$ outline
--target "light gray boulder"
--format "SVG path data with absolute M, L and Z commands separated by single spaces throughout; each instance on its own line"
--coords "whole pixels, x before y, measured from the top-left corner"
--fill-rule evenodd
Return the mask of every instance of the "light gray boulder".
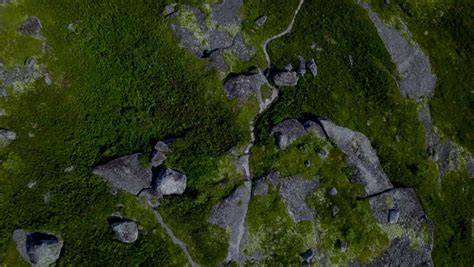
M 50 266 L 50 265 L 55 263 L 60 257 L 61 252 L 63 245 L 63 240 L 57 236 L 50 234 L 38 232 L 29 233 L 21 229 L 18 229 L 14 231 L 12 238 L 15 241 L 17 250 L 21 257 L 26 261 L 33 266 L 44 267 Z
M 315 61 L 314 59 L 310 59 L 306 64 L 306 68 L 310 71 L 314 78 L 315 77 L 316 77 L 318 72 L 317 70 L 317 66 Z
M 273 76 L 273 81 L 276 86 L 283 87 L 296 86 L 298 82 L 299 78 L 297 72 L 293 71 L 284 71 L 278 73 Z
M 226 95 L 228 99 L 236 99 L 240 101 L 247 101 L 251 96 L 255 96 L 259 89 L 265 82 L 265 78 L 259 73 L 255 74 L 251 74 L 247 75 L 243 74 L 232 77 L 226 80 L 224 86 Z
M 124 191 L 133 195 L 138 195 L 142 189 L 151 187 L 152 179 L 152 173 L 150 168 L 143 166 L 140 160 L 142 153 L 138 153 L 132 155 L 124 156 L 94 168 L 93 171 L 94 174 L 103 178 L 110 184 L 113 189 L 120 191 Z
M 306 220 L 306 221 L 310 221 L 314 220 L 316 214 L 313 208 L 312 208 L 306 203 L 305 199 L 308 194 L 314 191 L 319 184 L 319 180 L 315 179 L 309 180 L 296 176 L 289 176 L 281 179 L 279 187 L 279 193 L 287 207 L 288 212 L 293 221 L 298 222 Z
M 169 168 L 163 168 L 159 173 L 157 177 L 156 184 L 156 191 L 164 195 L 179 195 L 183 194 L 186 188 L 187 182 L 187 176 L 180 172 L 173 170 Z
M 15 132 L 11 131 L 6 129 L 0 128 L 0 142 L 3 141 L 15 141 L 17 136 Z
M 381 166 L 375 151 L 366 136 L 358 132 L 353 131 L 350 129 L 339 126 L 328 120 L 319 120 L 322 126 L 329 138 L 331 142 L 347 156 L 348 163 L 353 167 L 355 172 L 352 178 L 355 181 L 363 185 L 365 191 L 365 195 L 368 196 L 393 188 L 393 186 L 384 172 Z
M 256 20 L 255 18 L 255 22 L 256 26 L 260 27 L 264 26 L 264 25 L 266 22 L 268 18 L 266 15 L 261 15 L 263 16 L 259 16 Z
M 116 237 L 120 242 L 127 243 L 133 243 L 138 239 L 139 233 L 138 225 L 135 221 L 116 217 L 112 220 L 114 221 L 111 225 L 112 229 L 114 232 Z
M 300 122 L 294 119 L 287 119 L 273 127 L 271 133 L 275 135 L 277 139 L 277 143 L 279 148 L 283 150 L 285 149 L 295 141 L 306 134 L 305 128 L 303 126 Z

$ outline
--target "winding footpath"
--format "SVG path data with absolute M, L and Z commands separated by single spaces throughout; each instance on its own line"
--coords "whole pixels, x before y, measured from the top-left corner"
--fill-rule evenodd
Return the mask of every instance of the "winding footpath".
M 242 241 L 247 230 L 245 224 L 248 207 L 251 195 L 251 180 L 252 176 L 250 171 L 249 160 L 251 152 L 256 140 L 255 133 L 255 124 L 260 115 L 267 110 L 270 105 L 278 98 L 278 91 L 267 79 L 266 83 L 272 90 L 271 98 L 263 102 L 260 90 L 258 93 L 258 97 L 260 104 L 259 112 L 253 117 L 249 124 L 250 134 L 250 143 L 245 147 L 244 152 L 239 161 L 242 169 L 244 172 L 244 187 L 245 191 L 244 198 L 241 205 L 242 209 L 242 216 L 239 221 L 237 229 L 232 229 L 231 233 L 231 237 L 229 241 L 229 248 L 228 255 L 226 259 L 227 263 L 232 261 L 240 263 L 242 258 L 240 249 L 242 245 Z M 271 59 L 267 50 L 269 44 L 273 41 L 290 33 L 292 29 L 297 16 L 305 0 L 300 0 L 299 4 L 294 12 L 290 23 L 285 30 L 268 38 L 262 45 L 267 63 L 267 67 L 271 68 Z M 262 74 L 261 72 L 262 77 L 266 77 Z

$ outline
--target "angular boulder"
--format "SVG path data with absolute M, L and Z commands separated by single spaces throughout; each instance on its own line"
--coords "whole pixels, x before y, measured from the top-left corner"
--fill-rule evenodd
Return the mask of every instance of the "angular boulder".
M 40 21 L 37 17 L 33 16 L 29 16 L 26 21 L 18 28 L 18 32 L 25 35 L 28 35 L 36 37 L 39 36 L 40 33 L 42 28 L 42 25 Z
M 152 179 L 152 174 L 151 169 L 143 166 L 140 160 L 142 153 L 138 153 L 132 155 L 124 156 L 94 168 L 93 171 L 94 174 L 103 178 L 110 184 L 113 189 L 120 191 L 124 191 L 133 195 L 138 195 L 142 189 L 151 187 Z
M 256 20 L 255 18 L 255 24 L 259 27 L 265 26 L 264 25 L 266 22 L 268 18 L 268 17 L 264 15 L 261 15 L 263 16 L 259 16 Z
M 324 130 L 331 142 L 347 156 L 348 162 L 353 167 L 355 172 L 353 176 L 353 180 L 363 185 L 365 192 L 365 196 L 369 196 L 393 188 L 393 186 L 382 169 L 378 158 L 375 151 L 366 136 L 358 132 L 353 131 L 350 129 L 339 126 L 328 120 L 319 120 Z
M 291 71 L 284 71 L 278 73 L 273 76 L 273 81 L 276 86 L 283 87 L 296 86 L 298 82 L 299 78 L 297 72 Z
M 138 224 L 135 221 L 121 218 L 119 217 L 114 217 L 110 219 L 111 225 L 111 227 L 114 232 L 116 237 L 120 242 L 127 243 L 134 243 L 138 238 L 139 232 L 138 228 Z
M 175 194 L 179 195 L 183 194 L 186 188 L 187 182 L 187 176 L 180 172 L 173 170 L 169 168 L 163 168 L 159 173 L 157 177 L 155 190 L 160 193 L 164 195 L 175 195 Z
M 60 257 L 61 252 L 63 245 L 63 240 L 60 238 L 54 235 L 46 233 L 38 232 L 29 233 L 21 229 L 18 229 L 14 231 L 12 238 L 16 244 L 17 250 L 22 258 L 33 266 L 48 266 L 55 263 Z
M 226 80 L 225 85 L 225 92 L 228 99 L 236 99 L 240 101 L 244 101 L 248 100 L 251 96 L 255 96 L 258 91 L 265 81 L 265 78 L 259 73 L 255 74 L 245 75 L 243 74 L 232 77 Z
M 279 148 L 283 150 L 287 148 L 288 146 L 299 138 L 305 135 L 306 133 L 305 129 L 302 124 L 298 121 L 294 119 L 288 119 L 278 124 L 273 128 L 271 133 L 275 135 L 277 139 L 277 143 Z
M 317 67 L 316 63 L 314 59 L 310 59 L 312 60 L 309 60 L 306 64 L 307 69 L 312 73 L 313 77 L 316 77 L 317 75 Z

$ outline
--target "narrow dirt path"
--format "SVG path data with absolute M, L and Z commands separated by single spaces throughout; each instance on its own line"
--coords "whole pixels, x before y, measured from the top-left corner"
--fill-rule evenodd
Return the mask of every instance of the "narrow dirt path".
M 167 234 L 172 240 L 172 242 L 181 248 L 187 259 L 189 263 L 192 267 L 200 267 L 200 265 L 193 261 L 193 260 L 189 252 L 188 252 L 186 244 L 175 236 L 172 230 L 164 221 L 162 217 L 159 213 L 159 212 L 154 209 L 153 208 L 153 212 L 158 222 L 165 230 Z
M 236 262 L 241 263 L 241 248 L 245 233 L 247 231 L 245 223 L 251 194 L 251 179 L 252 177 L 249 164 L 249 160 L 251 152 L 256 140 L 255 131 L 255 125 L 256 121 L 261 114 L 266 111 L 271 104 L 278 98 L 278 90 L 267 81 L 267 85 L 272 89 L 272 93 L 271 98 L 263 101 L 260 90 L 258 93 L 259 105 L 259 111 L 252 119 L 249 124 L 250 134 L 250 143 L 245 147 L 243 155 L 240 157 L 241 167 L 244 172 L 244 187 L 246 191 L 245 198 L 242 203 L 242 216 L 239 221 L 237 229 L 232 229 L 231 237 L 229 243 L 229 248 L 228 255 L 226 259 L 227 262 L 235 261 Z M 268 68 L 271 68 L 271 60 L 267 50 L 268 44 L 274 40 L 279 38 L 291 32 L 292 29 L 297 16 L 305 0 L 300 0 L 299 4 L 294 12 L 290 23 L 285 30 L 275 35 L 268 38 L 263 44 L 263 49 L 266 59 Z M 262 77 L 266 77 L 262 74 L 261 72 Z

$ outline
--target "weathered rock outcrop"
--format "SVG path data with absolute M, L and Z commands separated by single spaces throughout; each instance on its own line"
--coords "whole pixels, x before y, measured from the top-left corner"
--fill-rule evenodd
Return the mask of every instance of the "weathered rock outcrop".
M 38 232 L 29 233 L 21 229 L 18 229 L 14 231 L 12 238 L 16 244 L 17 250 L 22 258 L 33 266 L 44 267 L 48 266 L 54 263 L 58 260 L 60 256 L 63 243 L 62 239 L 54 235 L 46 233 Z
M 14 90 L 17 83 L 30 83 L 34 81 L 43 78 L 47 85 L 53 84 L 51 78 L 48 72 L 44 68 L 37 64 L 36 60 L 32 58 L 28 58 L 23 65 L 16 65 L 10 69 L 6 69 L 0 62 L 0 97 L 8 95 L 7 94 L 6 90 L 8 86 L 13 86 Z
M 423 98 L 430 98 L 433 96 L 437 78 L 432 72 L 431 66 L 427 57 L 418 45 L 414 45 L 404 38 L 398 30 L 386 26 L 376 13 L 372 12 L 369 6 L 362 1 L 358 0 L 359 4 L 367 10 L 370 18 L 377 29 L 379 35 L 384 43 L 386 48 L 391 56 L 396 65 L 401 77 L 400 84 L 399 84 L 402 95 L 419 101 Z
M 238 32 L 235 37 L 233 43 L 232 47 L 230 48 L 233 54 L 242 61 L 248 61 L 252 59 L 256 54 L 256 50 L 252 47 L 246 44 L 244 40 L 243 36 L 241 32 Z
M 294 119 L 288 119 L 273 127 L 271 134 L 275 134 L 277 139 L 277 143 L 280 149 L 286 149 L 288 146 L 299 138 L 306 134 L 304 126 L 298 121 Z
M 139 233 L 138 225 L 135 221 L 118 217 L 112 216 L 114 217 L 109 218 L 109 222 L 113 231 L 114 231 L 116 237 L 120 242 L 127 243 L 133 243 L 138 239 Z
M 273 76 L 273 81 L 276 86 L 283 87 L 296 86 L 299 80 L 298 73 L 294 71 L 285 71 L 277 73 Z
M 138 195 L 142 189 L 150 187 L 152 182 L 152 173 L 150 168 L 144 167 L 140 159 L 142 155 L 141 153 L 125 156 L 124 156 L 94 168 L 93 171 L 94 174 L 103 178 L 115 189 L 120 191 L 124 191 L 133 195 Z
M 173 170 L 169 168 L 165 168 L 160 171 L 155 182 L 156 184 L 155 190 L 160 193 L 164 195 L 172 195 L 176 194 L 180 195 L 184 193 L 187 183 L 187 176 L 180 172 Z
M 389 234 L 390 242 L 390 246 L 386 252 L 379 258 L 373 260 L 363 266 L 384 266 L 388 265 L 395 266 L 433 266 L 431 255 L 433 236 L 433 228 L 432 223 L 425 214 L 417 198 L 414 190 L 409 188 L 397 188 L 369 198 L 369 202 L 376 220 Z M 358 267 L 361 264 L 353 264 Z
M 236 99 L 240 101 L 244 101 L 248 100 L 251 96 L 255 96 L 258 91 L 259 91 L 261 86 L 265 83 L 265 78 L 259 73 L 255 74 L 251 74 L 247 75 L 243 74 L 231 77 L 225 81 L 225 92 L 228 99 Z
M 327 120 L 319 120 L 330 141 L 347 156 L 348 162 L 353 167 L 355 172 L 353 178 L 356 182 L 361 183 L 364 187 L 365 192 L 367 196 L 382 192 L 393 187 L 383 170 L 376 154 L 367 137 L 360 133 L 337 125 Z
M 239 26 L 242 20 L 240 16 L 240 10 L 243 5 L 243 0 L 223 0 L 223 2 L 218 4 L 213 4 L 211 7 L 211 16 L 213 21 L 220 25 L 229 26 Z

